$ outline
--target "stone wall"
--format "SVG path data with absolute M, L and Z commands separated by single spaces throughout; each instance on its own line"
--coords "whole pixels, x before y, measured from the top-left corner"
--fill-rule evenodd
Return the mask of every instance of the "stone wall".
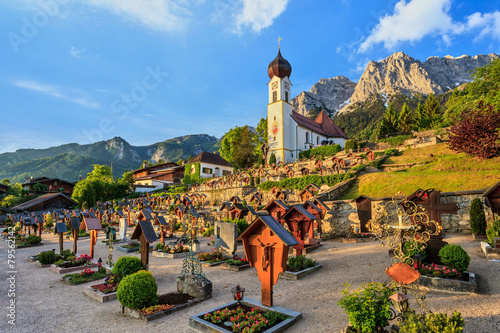
M 470 221 L 469 212 L 471 203 L 474 198 L 480 198 L 484 202 L 484 198 L 481 196 L 484 190 L 474 190 L 470 191 L 450 192 L 441 193 L 441 203 L 447 203 L 456 202 L 459 207 L 457 214 L 441 214 L 441 221 L 444 233 L 470 233 Z M 359 222 L 355 200 L 339 200 L 335 201 L 330 201 L 325 203 L 331 208 L 327 213 L 323 221 L 322 228 L 323 233 L 331 233 L 340 236 L 346 235 L 351 227 L 355 228 L 359 226 Z M 375 198 L 372 202 L 372 218 L 377 218 L 377 208 L 392 199 L 388 197 L 386 198 Z M 492 216 L 491 208 L 485 206 L 485 212 L 487 217 Z
M 336 185 L 326 192 L 319 195 L 318 196 L 319 199 L 323 201 L 332 201 L 336 200 L 351 186 L 353 181 L 355 181 L 356 177 L 349 179 L 342 182 Z

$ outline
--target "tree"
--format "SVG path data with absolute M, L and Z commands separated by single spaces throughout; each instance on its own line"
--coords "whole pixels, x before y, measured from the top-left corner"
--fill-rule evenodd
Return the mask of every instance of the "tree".
M 493 106 L 494 109 L 499 110 L 500 108 L 500 59 L 496 59 L 489 64 L 476 69 L 475 73 L 472 75 L 474 80 L 461 91 L 459 89 L 455 89 L 452 95 L 446 104 L 447 108 L 444 117 L 447 123 L 451 124 L 460 119 L 460 115 L 466 111 L 476 107 L 481 100 L 483 104 Z
M 429 128 L 433 128 L 438 127 L 441 121 L 440 107 L 439 103 L 435 97 L 434 94 L 429 94 L 425 102 L 423 107 L 423 111 L 424 119 L 428 119 L 427 120 L 429 124 Z
M 164 159 L 160 159 L 154 164 L 157 165 L 165 164 L 165 160 Z
M 10 180 L 6 178 L 2 179 L 0 183 L 7 186 L 10 186 L 11 184 Z
M 406 133 L 410 132 L 411 128 L 413 124 L 413 120 L 411 112 L 406 102 L 405 102 L 402 107 L 401 111 L 399 115 L 398 124 L 398 128 L 399 132 L 403 132 Z
M 466 111 L 461 114 L 461 118 L 451 129 L 450 138 L 448 143 L 451 149 L 481 158 L 491 158 L 500 155 L 500 112 L 493 109 L 492 105 L 486 106 L 481 101 L 478 107 L 473 110 Z
M 255 154 L 255 147 L 253 139 L 253 134 L 248 126 L 244 126 L 240 136 L 240 140 L 235 148 L 233 155 L 234 165 L 238 168 L 247 168 L 252 167 L 258 157 Z
M 397 133 L 398 132 L 397 127 L 398 129 L 398 114 L 393 105 L 390 103 L 384 114 L 384 117 L 381 122 L 379 128 L 378 136 L 381 137 Z
M 421 130 L 427 128 L 430 124 L 427 118 L 425 117 L 423 105 L 419 102 L 415 111 L 414 122 L 414 126 L 415 130 Z
M 255 145 L 255 154 L 257 157 L 259 161 L 259 164 L 263 164 L 260 160 L 262 160 L 262 153 L 261 148 L 263 144 L 268 142 L 267 118 L 261 118 L 255 129 L 255 132 L 253 136 L 253 140 Z
M 273 153 L 271 153 L 269 160 L 269 165 L 271 165 L 272 166 L 276 164 L 276 155 Z
M 175 163 L 180 166 L 184 163 L 184 160 L 181 158 Z
M 482 235 L 486 235 L 486 226 L 487 224 L 482 201 L 478 197 L 472 200 L 469 212 L 470 218 L 470 229 L 473 234 Z

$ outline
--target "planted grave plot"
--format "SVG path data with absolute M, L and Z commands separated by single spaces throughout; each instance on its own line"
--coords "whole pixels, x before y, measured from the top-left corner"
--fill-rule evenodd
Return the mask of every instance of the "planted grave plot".
M 159 242 L 156 246 L 155 250 L 153 252 L 153 256 L 156 257 L 163 257 L 172 259 L 177 258 L 184 258 L 189 251 L 188 247 L 181 244 L 173 245 L 175 246 L 164 245 L 160 243 Z
M 301 255 L 302 256 L 293 256 L 288 258 L 285 272 L 280 273 L 280 277 L 281 277 L 287 280 L 297 280 L 302 278 L 322 268 L 321 264 L 314 260 Z
M 126 245 L 117 246 L 117 249 L 120 251 L 128 253 L 138 252 L 140 250 L 140 246 L 141 246 L 140 242 L 135 241 L 131 241 Z
M 91 261 L 90 256 L 84 254 L 76 258 L 72 256 L 66 259 L 62 259 L 55 262 L 51 266 L 51 270 L 59 274 L 62 274 L 80 270 L 86 268 L 92 268 L 97 266 L 97 263 Z
M 233 257 L 235 258 L 227 260 L 223 263 L 221 267 L 234 271 L 240 271 L 245 269 L 250 268 L 250 263 L 244 258 L 240 258 L 236 256 Z
M 116 275 L 112 274 L 107 277 L 103 283 L 90 286 L 86 286 L 84 289 L 84 294 L 102 303 L 117 299 L 117 290 L 118 286 L 117 279 Z
M 227 256 L 222 248 L 219 248 L 219 250 L 215 249 L 211 252 L 203 253 L 198 254 L 197 258 L 202 262 L 202 266 L 206 266 L 206 267 L 219 265 L 223 263 L 231 257 Z
M 89 268 L 86 269 L 80 273 L 66 274 L 62 279 L 69 284 L 73 285 L 77 285 L 91 281 L 98 280 L 107 277 L 109 274 L 103 268 L 100 272 L 99 270 L 95 271 Z

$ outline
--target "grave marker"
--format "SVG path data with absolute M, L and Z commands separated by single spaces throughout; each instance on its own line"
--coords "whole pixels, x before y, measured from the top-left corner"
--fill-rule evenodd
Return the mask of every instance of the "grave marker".
M 102 228 L 100 222 L 98 218 L 84 218 L 83 221 L 80 226 L 80 229 L 85 229 L 90 232 L 90 251 L 89 256 L 94 259 L 94 248 L 97 241 L 98 233 L 98 231 L 103 229 Z
M 159 239 L 158 238 L 150 221 L 139 221 L 135 228 L 133 233 L 131 237 L 132 240 L 139 240 L 141 244 L 141 262 L 144 269 L 148 271 L 149 259 L 149 244 Z

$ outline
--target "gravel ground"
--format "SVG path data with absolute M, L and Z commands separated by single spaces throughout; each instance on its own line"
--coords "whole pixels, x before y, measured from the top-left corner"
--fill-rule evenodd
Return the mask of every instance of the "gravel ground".
M 188 317 L 231 301 L 230 289 L 238 284 L 246 288 L 245 296 L 260 300 L 260 283 L 254 268 L 238 272 L 229 271 L 216 267 L 203 267 L 205 275 L 214 283 L 213 298 L 187 309 L 148 323 L 120 314 L 120 303 L 116 301 L 101 304 L 83 294 L 83 285 L 71 286 L 61 282 L 61 275 L 51 272 L 49 268 L 40 268 L 34 263 L 27 260 L 28 256 L 46 250 L 58 248 L 58 236 L 43 234 L 43 246 L 16 250 L 16 326 L 7 324 L 8 289 L 7 242 L 0 242 L 0 260 L 2 268 L 0 274 L 1 314 L 0 332 L 148 332 L 152 331 L 171 332 L 196 332 L 188 327 Z M 279 280 L 274 289 L 274 305 L 302 312 L 303 318 L 286 332 L 341 332 L 348 323 L 347 316 L 337 304 L 344 283 L 348 282 L 354 288 L 360 287 L 363 282 L 389 282 L 384 270 L 391 264 L 386 249 L 374 241 L 354 244 L 344 244 L 338 239 L 325 241 L 322 247 L 309 255 L 324 265 L 321 270 L 301 280 L 295 281 Z M 466 332 L 500 332 L 500 263 L 487 261 L 482 253 L 478 242 L 474 242 L 471 236 L 449 235 L 445 240 L 451 243 L 462 244 L 471 256 L 471 264 L 469 270 L 476 273 L 479 286 L 479 294 L 465 294 L 429 292 L 427 296 L 428 310 L 452 314 L 457 309 L 466 321 Z M 176 291 L 176 278 L 182 269 L 182 259 L 171 259 L 150 257 L 150 269 L 158 282 L 159 293 Z M 107 258 L 108 248 L 99 241 L 103 239 L 101 235 L 96 246 L 96 257 Z M 88 253 L 90 240 L 79 240 L 79 253 Z M 206 238 L 201 240 L 202 251 L 209 251 Z M 115 249 L 114 259 L 126 254 Z M 72 248 L 72 241 L 65 240 L 64 248 Z M 236 254 L 244 255 L 242 249 Z

